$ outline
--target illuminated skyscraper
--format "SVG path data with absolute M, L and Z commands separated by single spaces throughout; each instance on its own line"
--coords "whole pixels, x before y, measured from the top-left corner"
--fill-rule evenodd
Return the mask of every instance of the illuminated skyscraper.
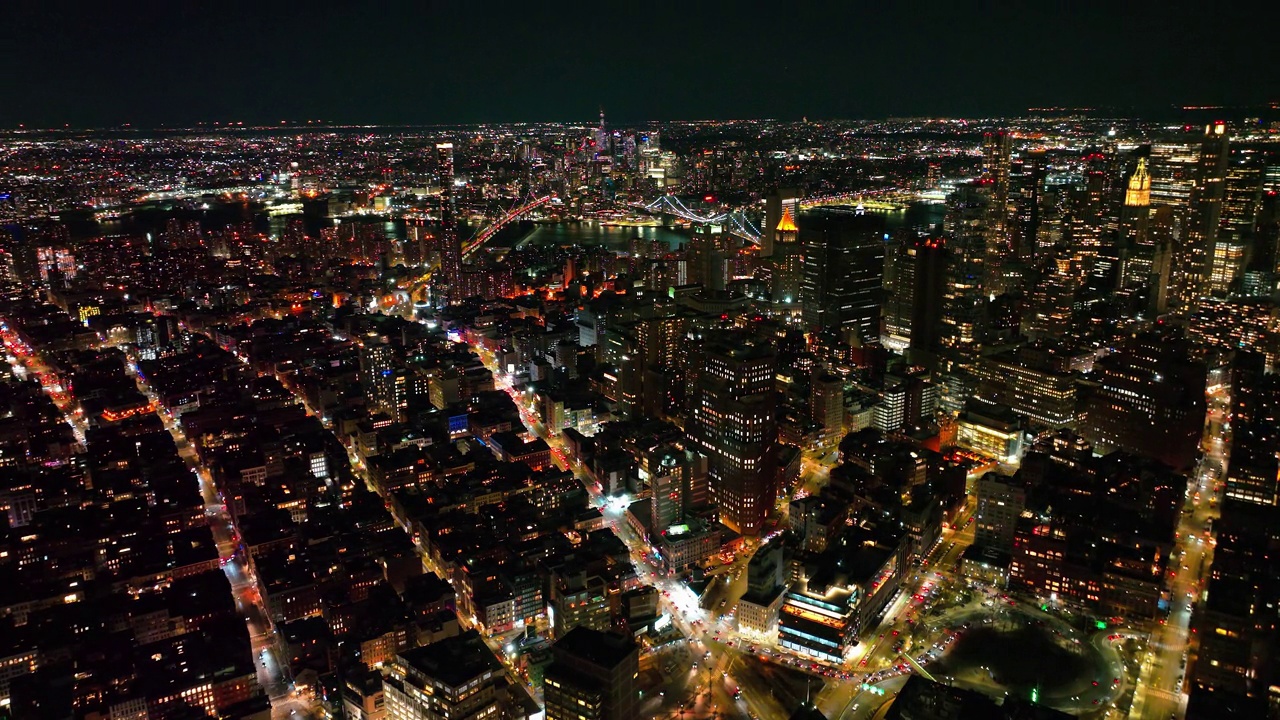
M 766 197 L 765 210 L 765 225 L 760 245 L 760 257 L 770 257 L 774 252 L 775 245 L 778 240 L 778 228 L 784 214 L 789 212 L 793 219 L 799 214 L 799 205 L 798 192 L 794 189 L 780 189 Z
M 1207 288 L 1212 265 L 1211 261 L 1217 237 L 1224 193 L 1229 150 L 1229 137 L 1224 123 L 1218 122 L 1206 126 L 1200 149 L 1195 178 L 1190 195 L 1188 220 L 1177 265 L 1175 281 L 1180 302 L 1185 306 L 1204 293 Z
M 885 334 L 881 344 L 907 355 L 912 363 L 929 364 L 926 360 L 937 347 L 941 328 L 941 313 L 944 283 L 945 249 L 943 240 L 936 238 L 911 238 L 896 248 L 892 260 L 894 275 L 893 293 L 885 307 Z
M 1085 274 L 1091 269 L 1094 260 L 1098 255 L 1102 242 L 1106 202 L 1110 192 L 1111 178 L 1108 169 L 1109 163 L 1106 155 L 1100 152 L 1091 152 L 1083 158 L 1083 174 L 1084 186 L 1074 198 L 1069 227 L 1069 237 L 1072 257 Z
M 1208 291 L 1216 295 L 1224 295 L 1236 285 L 1236 281 L 1243 273 L 1253 241 L 1261 195 L 1264 167 L 1260 162 L 1248 159 L 1229 163 L 1223 185 L 1223 197 L 1217 233 L 1214 244 Z
M 953 414 L 959 412 L 975 389 L 972 370 L 981 349 L 986 298 L 983 286 L 985 272 L 988 208 L 990 198 L 980 182 L 961 185 L 947 198 L 947 210 L 944 222 L 947 246 L 946 278 L 943 287 L 938 343 L 939 351 L 937 368 L 942 388 L 940 403 L 945 412 Z
M 1265 167 L 1259 160 L 1251 158 L 1243 158 L 1229 163 L 1224 182 L 1223 201 L 1219 225 L 1220 234 L 1229 233 L 1238 238 L 1243 239 L 1249 236 L 1253 231 L 1257 217 L 1262 191 Z
M 1041 206 L 1046 175 L 1046 158 L 1044 150 L 1032 150 L 1020 156 L 1009 178 L 1009 192 L 1014 195 L 1010 199 L 1012 207 L 1011 225 L 1008 230 L 1013 256 L 1021 260 L 1029 262 L 1035 259 L 1039 253 L 1038 240 L 1041 224 Z
M 782 214 L 774 230 L 775 240 L 773 247 L 773 264 L 771 298 L 775 307 L 790 307 L 799 303 L 804 269 L 804 256 L 798 240 L 798 228 L 795 223 L 790 207 L 784 207 Z
M 826 210 L 805 213 L 801 219 L 799 236 L 803 247 L 804 261 L 801 296 L 804 325 L 811 330 L 836 329 L 851 344 L 857 346 L 878 342 L 882 297 L 886 236 L 883 216 L 858 211 Z
M 381 337 L 367 337 L 360 352 L 360 378 L 368 406 L 374 411 L 385 413 L 393 418 L 397 417 L 402 406 L 407 404 L 407 376 L 403 373 L 396 373 L 392 348 Z
M 823 428 L 822 432 L 824 437 L 838 439 L 842 436 L 844 411 L 844 383 L 840 377 L 831 373 L 814 371 L 810 381 L 810 420 Z
M 984 271 L 987 207 L 990 198 L 976 184 L 964 184 L 948 197 L 944 226 L 949 252 L 942 304 L 941 344 L 948 347 L 959 348 L 976 345 L 980 340 L 980 320 L 984 301 L 982 283 Z
M 1274 410 L 1280 402 L 1280 380 L 1277 375 L 1266 373 L 1267 363 L 1264 353 L 1244 351 L 1237 353 L 1232 363 L 1232 442 L 1225 484 L 1225 497 L 1242 502 L 1273 506 L 1280 505 L 1280 460 L 1275 449 L 1280 443 L 1280 432 L 1273 419 Z
M 984 133 L 982 145 L 982 183 L 990 189 L 990 202 L 988 206 L 988 217 L 985 224 L 988 234 L 986 246 L 989 258 L 988 271 L 994 271 L 1011 252 L 1009 223 L 1010 215 L 1009 205 L 1012 137 L 1005 129 Z
M 1143 285 L 1151 271 L 1154 249 L 1148 233 L 1151 198 L 1151 181 L 1146 158 L 1139 158 L 1135 170 L 1128 180 L 1121 212 L 1121 237 L 1119 243 L 1123 260 L 1122 283 L 1127 286 Z
M 1168 298 L 1172 276 L 1174 239 L 1177 226 L 1177 217 L 1174 208 L 1167 206 L 1161 206 L 1154 209 L 1150 217 L 1148 231 L 1153 252 L 1147 284 L 1148 291 L 1147 300 L 1148 311 L 1155 315 L 1164 314 L 1168 308 Z
M 1167 206 L 1175 208 L 1180 212 L 1184 211 L 1188 206 L 1194 182 L 1198 160 L 1197 153 L 1193 145 L 1174 143 L 1156 143 L 1151 146 L 1150 172 L 1152 177 L 1151 192 L 1151 202 L 1153 206 Z
M 454 159 L 452 143 L 441 143 L 436 145 L 437 157 L 441 185 L 440 194 L 440 271 L 443 283 L 449 287 L 448 297 L 460 300 L 462 280 L 462 250 L 457 221 L 454 194 Z
M 982 147 L 982 171 L 983 179 L 991 181 L 997 189 L 997 199 L 1007 199 L 1008 195 L 1011 164 L 1012 137 L 1005 129 L 984 133 Z
M 1268 190 L 1261 197 L 1251 262 L 1251 267 L 1259 273 L 1261 281 L 1268 284 L 1269 289 L 1276 286 L 1276 279 L 1280 277 L 1280 192 Z
M 687 279 L 689 284 L 696 284 L 712 290 L 725 290 L 727 277 L 727 268 L 726 261 L 732 252 L 733 236 L 726 233 L 716 232 L 708 225 L 698 229 L 689 240 L 687 247 Z
M 757 535 L 773 508 L 777 493 L 775 395 L 776 358 L 772 348 L 764 344 L 745 343 L 733 336 L 708 342 L 695 390 L 695 403 L 689 429 L 692 440 L 708 458 L 709 487 L 712 501 L 718 508 L 722 523 L 744 535 Z

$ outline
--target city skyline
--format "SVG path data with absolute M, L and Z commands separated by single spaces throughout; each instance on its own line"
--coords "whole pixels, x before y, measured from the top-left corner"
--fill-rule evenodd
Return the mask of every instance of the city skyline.
M 1271 564 L 1280 545 L 1280 102 L 1270 30 L 1276 8 L 1031 3 L 1008 8 L 933 2 L 826 7 L 764 3 L 623 6 L 429 3 L 95 7 L 72 13 L 55 3 L 0 16 L 0 50 L 16 57 L 0 82 L 0 432 L 0 720 L 942 720 L 1280 720 L 1280 579 Z

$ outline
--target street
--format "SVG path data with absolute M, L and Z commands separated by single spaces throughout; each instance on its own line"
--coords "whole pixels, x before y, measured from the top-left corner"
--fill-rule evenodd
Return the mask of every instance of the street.
M 1188 486 L 1186 502 L 1180 521 L 1169 589 L 1172 607 L 1165 624 L 1156 628 L 1147 652 L 1142 659 L 1140 679 L 1129 716 L 1135 719 L 1162 720 L 1179 715 L 1186 709 L 1185 678 L 1191 659 L 1193 634 L 1190 629 L 1194 608 L 1206 586 L 1212 561 L 1214 539 L 1206 532 L 1210 520 L 1219 517 L 1220 488 L 1226 473 L 1230 440 L 1230 426 L 1227 420 L 1230 404 L 1230 394 L 1219 388 L 1208 393 L 1205 431 L 1204 454 Z

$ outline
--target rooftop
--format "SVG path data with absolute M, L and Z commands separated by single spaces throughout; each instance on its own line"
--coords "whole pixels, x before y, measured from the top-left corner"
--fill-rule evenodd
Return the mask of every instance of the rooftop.
M 404 662 L 419 673 L 456 688 L 461 686 L 489 672 L 501 671 L 501 666 L 475 630 L 470 630 L 465 633 L 401 653 Z
M 603 632 L 583 626 L 577 626 L 554 644 L 553 649 L 558 658 L 564 653 L 604 668 L 613 668 L 622 663 L 628 656 L 637 650 L 635 642 L 620 634 Z

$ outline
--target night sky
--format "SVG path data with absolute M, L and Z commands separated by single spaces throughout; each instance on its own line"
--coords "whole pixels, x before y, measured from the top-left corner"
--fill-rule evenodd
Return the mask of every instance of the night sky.
M 611 119 L 862 118 L 901 115 L 989 116 L 1017 114 L 1032 106 L 1111 106 L 1154 113 L 1175 104 L 1249 104 L 1280 99 L 1280 2 L 1073 0 L 1067 2 L 928 0 L 913 2 L 706 0 L 618 2 L 399 1 L 115 2 L 7 0 L 0 4 L 0 127 L 96 127 L 132 123 L 140 128 L 217 120 L 275 124 L 287 120 L 417 124 L 592 119 L 602 105 Z

